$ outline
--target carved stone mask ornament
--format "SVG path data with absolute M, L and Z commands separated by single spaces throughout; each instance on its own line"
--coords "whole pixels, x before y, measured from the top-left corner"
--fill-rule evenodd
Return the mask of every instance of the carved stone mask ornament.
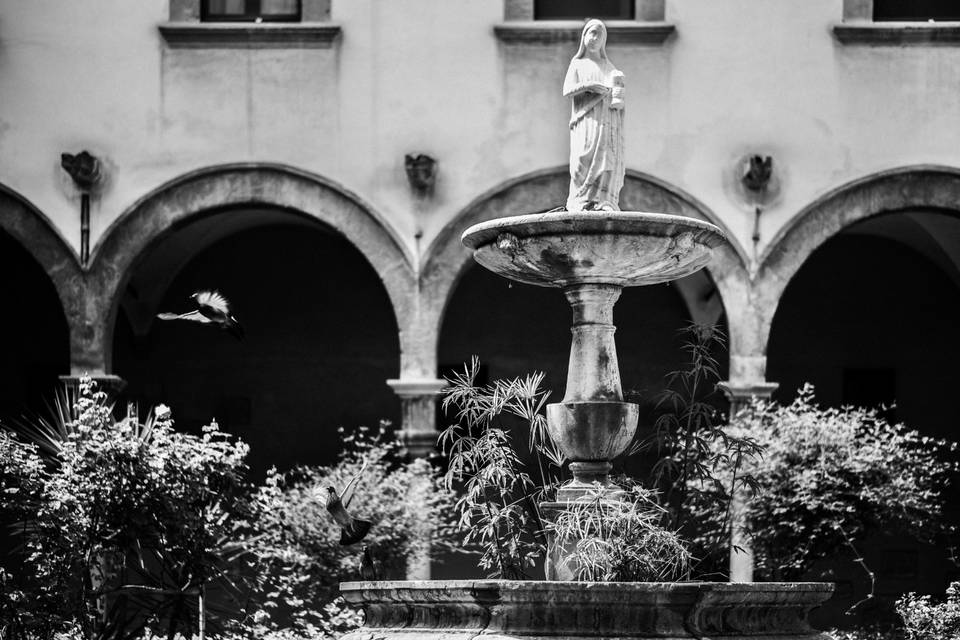
M 432 191 L 436 179 L 437 161 L 431 157 L 425 154 L 419 154 L 415 156 L 411 154 L 406 154 L 405 159 L 405 167 L 408 179 L 412 188 L 419 194 L 423 195 Z
M 772 157 L 768 156 L 752 155 L 747 160 L 744 166 L 741 181 L 746 189 L 753 192 L 759 192 L 764 190 L 768 185 L 772 176 Z
M 98 159 L 86 151 L 82 151 L 78 154 L 74 155 L 67 153 L 61 153 L 61 166 L 68 174 L 72 179 L 77 187 L 82 191 L 88 192 L 100 181 L 101 175 L 101 167 Z

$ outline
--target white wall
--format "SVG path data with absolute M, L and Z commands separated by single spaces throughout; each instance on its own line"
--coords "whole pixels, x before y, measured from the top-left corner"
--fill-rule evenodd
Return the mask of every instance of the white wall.
M 390 220 L 412 249 L 416 230 L 424 231 L 423 246 L 472 199 L 513 177 L 566 162 L 567 105 L 560 95 L 560 83 L 575 45 L 503 45 L 493 35 L 492 26 L 503 18 L 500 0 L 333 0 L 332 19 L 343 27 L 343 38 L 331 49 L 169 49 L 156 27 L 167 18 L 167 0 L 8 0 L 0 5 L 0 182 L 22 194 L 50 217 L 72 244 L 79 245 L 79 206 L 70 181 L 59 167 L 59 154 L 86 148 L 106 161 L 110 181 L 94 204 L 92 242 L 96 242 L 111 221 L 147 193 L 176 176 L 203 166 L 238 161 L 279 161 L 325 176 L 357 194 Z M 721 216 L 744 246 L 749 246 L 753 214 L 732 191 L 736 159 L 756 151 L 773 155 L 783 181 L 782 197 L 762 216 L 763 243 L 806 204 L 836 186 L 879 170 L 916 163 L 960 164 L 960 47 L 880 47 L 839 45 L 830 28 L 841 19 L 841 0 L 667 0 L 667 18 L 678 33 L 662 46 L 611 45 L 608 55 L 628 75 L 627 166 L 654 175 L 689 192 Z M 403 156 L 422 151 L 440 160 L 436 195 L 425 203 L 411 196 L 404 172 Z

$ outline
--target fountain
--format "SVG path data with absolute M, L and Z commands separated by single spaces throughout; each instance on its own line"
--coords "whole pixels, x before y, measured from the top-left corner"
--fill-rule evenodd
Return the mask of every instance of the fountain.
M 653 213 L 619 211 L 618 201 L 623 179 L 623 77 L 605 55 L 605 25 L 595 20 L 585 24 L 579 50 L 571 62 L 563 92 L 574 100 L 571 127 L 571 188 L 565 211 L 513 216 L 474 225 L 461 236 L 479 264 L 516 282 L 562 289 L 573 310 L 572 338 L 565 398 L 547 406 L 548 432 L 568 459 L 573 479 L 558 490 L 556 501 L 540 505 L 544 513 L 558 513 L 598 484 L 607 485 L 612 459 L 627 449 L 637 429 L 638 406 L 623 400 L 614 336 L 613 307 L 623 288 L 676 280 L 707 265 L 712 249 L 726 240 L 720 230 L 709 223 L 686 217 Z M 677 583 L 575 582 L 565 560 L 566 550 L 549 539 L 546 563 L 547 581 L 486 580 L 361 582 L 340 584 L 346 601 L 363 606 L 367 618 L 363 628 L 346 636 L 347 640 L 431 639 L 456 640 L 484 636 L 500 640 L 520 638 L 740 638 L 792 640 L 829 639 L 809 626 L 808 614 L 832 595 L 831 583 Z

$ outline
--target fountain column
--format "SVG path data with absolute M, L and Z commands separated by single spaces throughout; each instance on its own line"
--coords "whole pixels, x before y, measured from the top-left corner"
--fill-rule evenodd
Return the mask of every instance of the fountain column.
M 620 454 L 629 445 L 636 430 L 638 411 L 636 404 L 624 403 L 614 335 L 616 330 L 613 321 L 613 308 L 622 291 L 621 285 L 606 283 L 586 283 L 567 286 L 564 292 L 573 310 L 572 337 L 565 396 L 561 402 L 547 405 L 547 418 L 549 434 L 569 458 L 573 480 L 561 489 L 558 500 L 562 502 L 580 497 L 595 483 L 607 485 L 612 458 Z
M 572 339 L 566 390 L 563 403 L 597 400 L 622 400 L 622 391 L 614 338 L 613 307 L 621 293 L 621 287 L 605 284 L 587 284 L 568 287 L 564 292 L 573 310 Z

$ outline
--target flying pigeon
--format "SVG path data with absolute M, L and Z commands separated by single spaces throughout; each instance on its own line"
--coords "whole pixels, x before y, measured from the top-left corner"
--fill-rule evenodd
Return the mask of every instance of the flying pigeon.
M 180 314 L 172 313 L 158 313 L 157 318 L 164 320 L 186 320 L 198 322 L 205 324 L 214 324 L 229 332 L 238 339 L 242 339 L 244 335 L 243 329 L 230 310 L 230 306 L 226 299 L 216 291 L 199 291 L 189 296 L 197 303 L 197 309 L 189 312 Z
M 343 491 L 338 494 L 335 488 L 331 486 L 327 487 L 326 509 L 341 528 L 340 546 L 346 546 L 354 544 L 362 540 L 367 534 L 372 526 L 371 522 L 351 516 L 346 508 L 352 500 L 355 487 L 366 467 L 365 463 L 356 476 L 349 481 Z

